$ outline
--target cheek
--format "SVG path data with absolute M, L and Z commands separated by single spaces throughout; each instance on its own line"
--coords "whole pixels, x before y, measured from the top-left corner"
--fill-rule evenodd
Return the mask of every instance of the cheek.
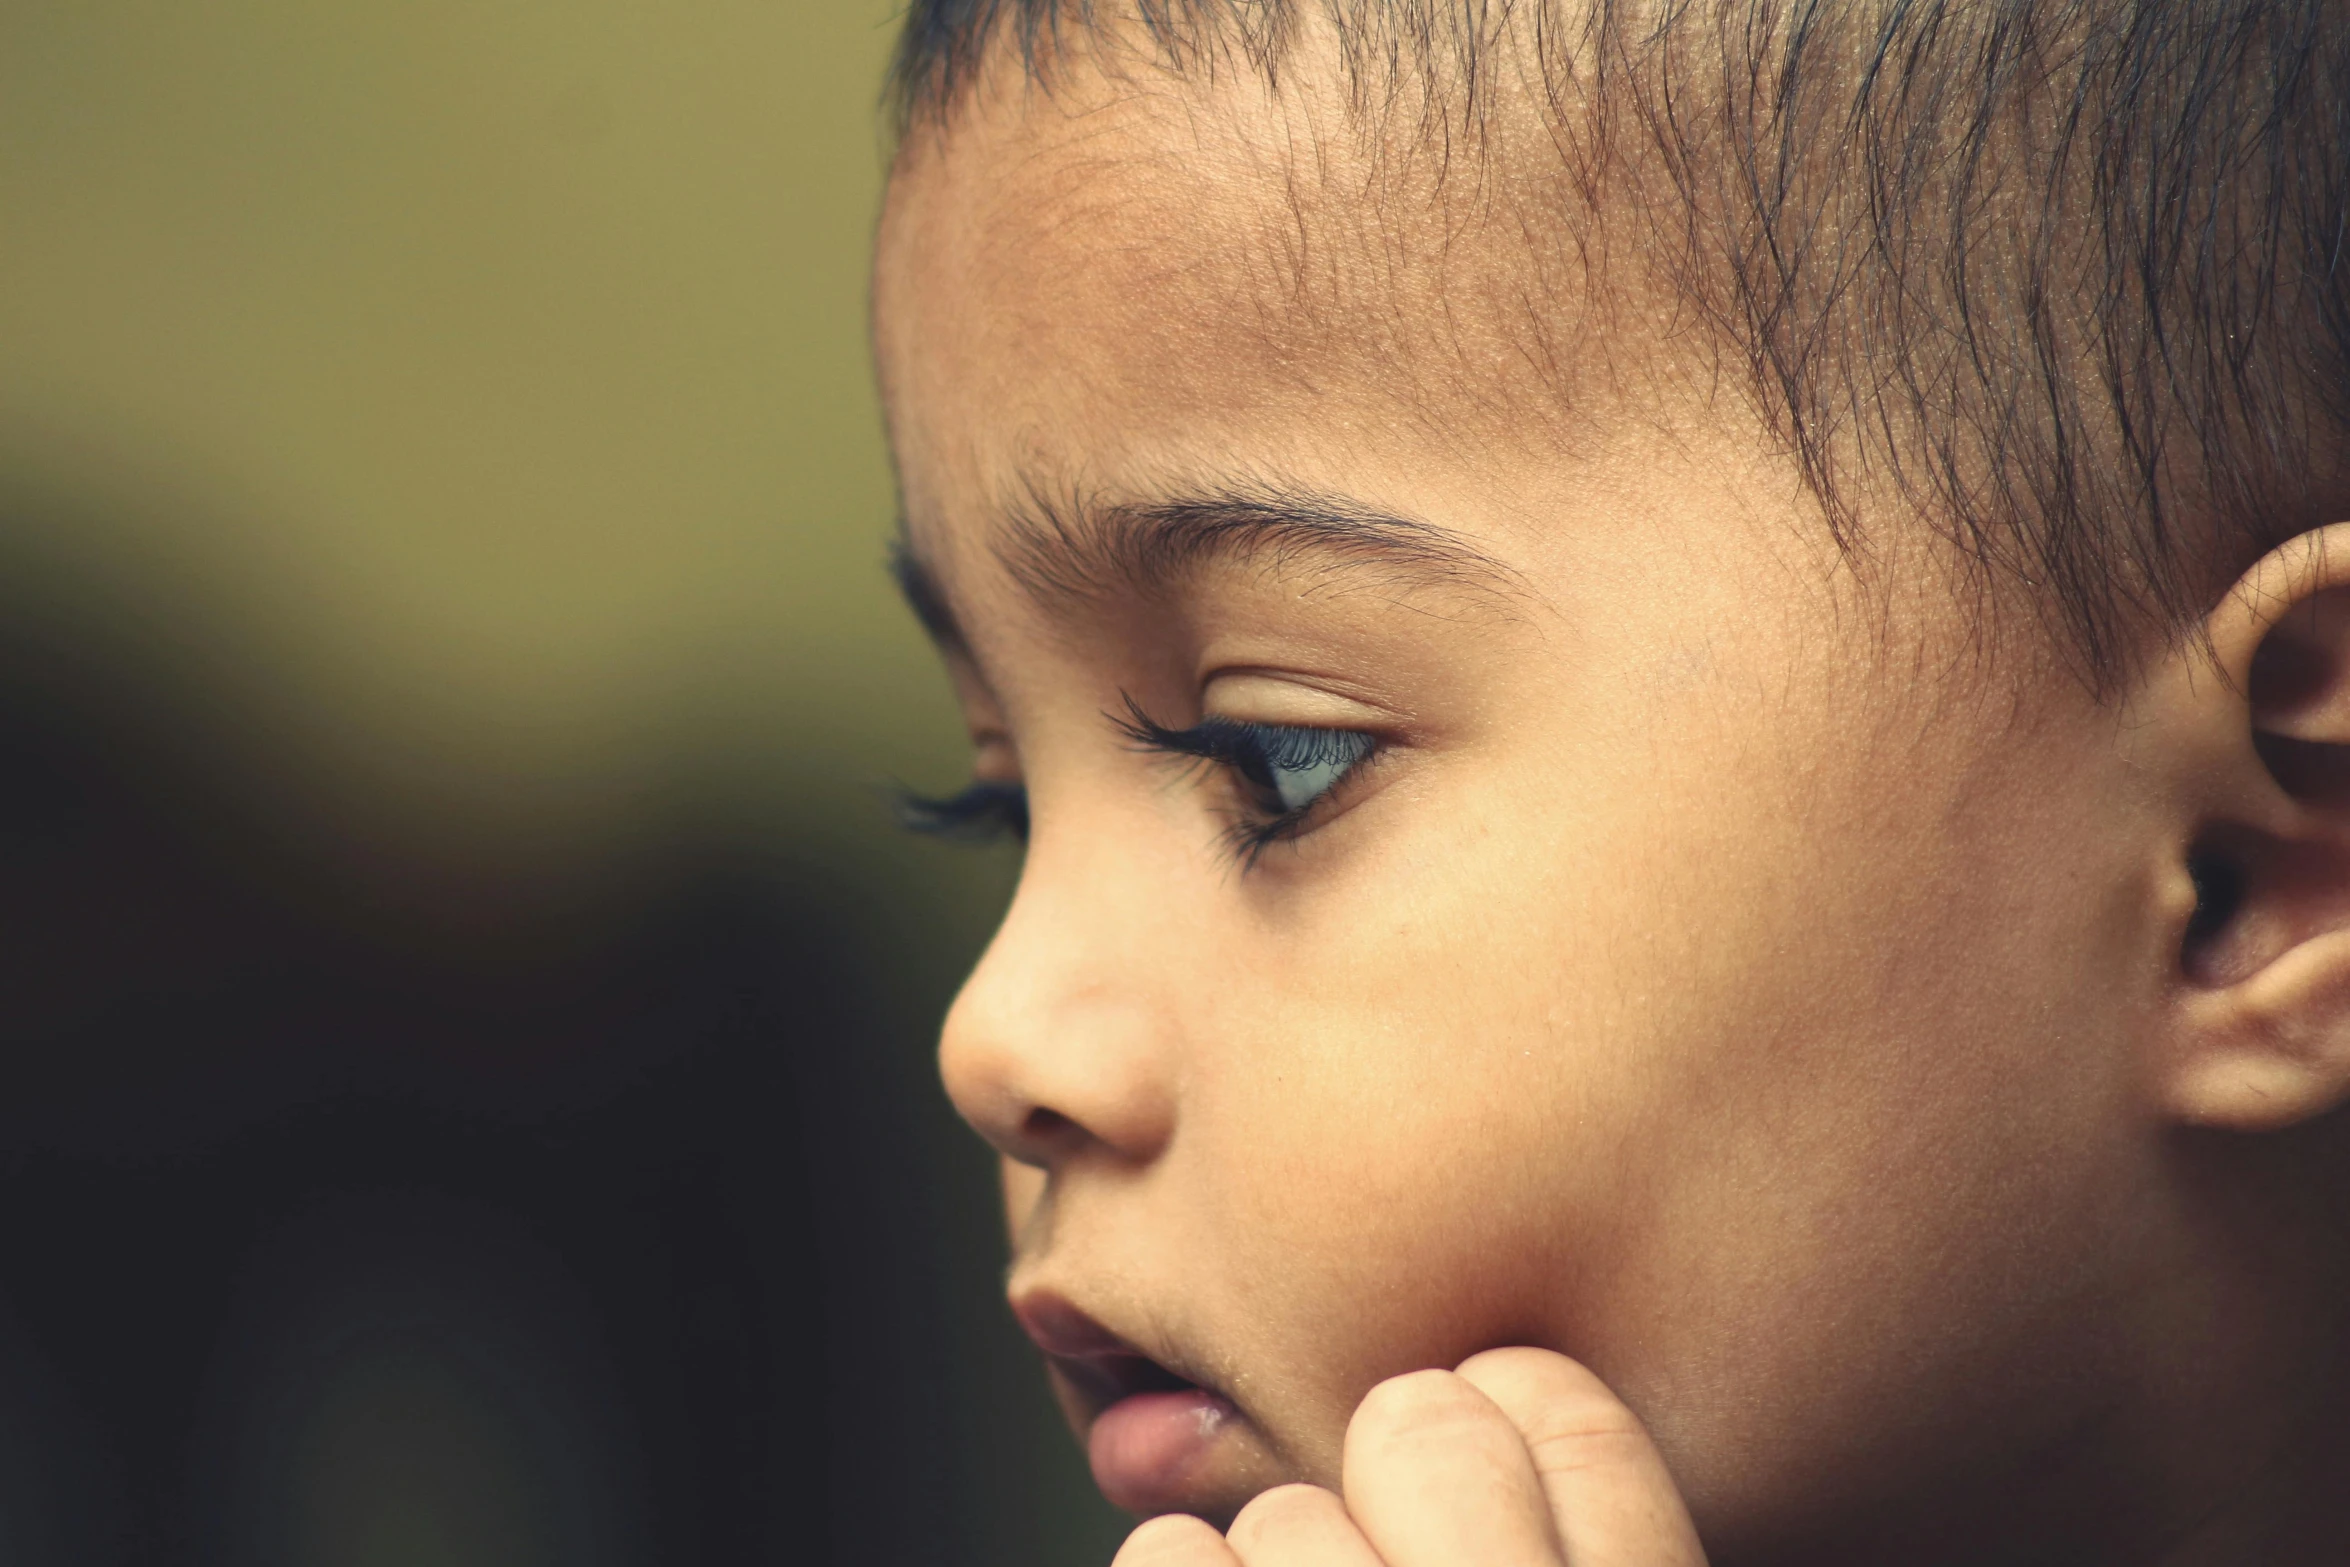
M 2044 884 L 2067 835 L 2022 842 L 2011 825 L 1975 829 L 1952 800 L 1897 804 L 1866 771 L 1784 770 L 1803 786 L 1774 794 L 1648 766 L 1635 787 L 1580 789 L 1573 815 L 1489 779 L 1490 814 L 1381 874 L 1397 890 L 1286 945 L 1228 958 L 1249 1008 L 1214 1021 L 1194 1079 L 1199 1255 L 1215 1255 L 1258 1362 L 1283 1365 L 1293 1448 L 1334 1450 L 1352 1404 L 1381 1377 L 1527 1341 L 1586 1358 L 1653 1420 L 1693 1493 L 1714 1517 L 1758 1516 L 1787 1496 L 1890 1486 L 1927 1428 L 2013 1434 L 2044 1414 L 2001 1404 L 2025 1363 L 2070 1365 L 2041 1388 L 2094 1377 L 2098 1355 L 2054 1324 L 2105 1317 L 2083 1306 L 2126 1242 L 2132 1149 L 2107 1133 L 2126 1121 L 2127 1078 L 2114 1067 L 2119 998 L 2082 985 L 2100 915 Z
M 1191 1194 L 1201 1226 L 1196 1254 L 1216 1257 L 1225 1278 L 1206 1298 L 1238 1302 L 1233 1329 L 1258 1345 L 1252 1362 L 1281 1368 L 1291 1446 L 1331 1451 L 1356 1400 L 1384 1376 L 1457 1362 L 1498 1343 L 1557 1343 L 1595 1259 L 1620 1251 L 1625 1180 L 1666 1083 L 1620 1042 L 1635 1032 L 1627 1020 L 1577 1008 L 1613 990 L 1593 985 L 1574 936 L 1585 912 L 1550 879 L 1532 876 L 1500 834 L 1478 845 L 1449 844 L 1420 863 L 1385 867 L 1378 881 L 1400 892 L 1377 900 L 1334 899 L 1351 912 L 1311 921 L 1290 941 L 1222 959 L 1241 1006 L 1203 1023 L 1187 1091 L 1185 1169 L 1173 1184 Z
M 1544 1342 L 1543 1311 L 1560 1293 L 1557 1253 L 1532 1241 L 1564 1228 L 1556 1222 L 1574 1203 L 1548 1188 L 1545 1169 L 1524 1156 L 1542 1141 L 1463 1100 L 1435 1107 L 1423 1096 L 1367 1094 L 1355 1078 L 1340 1082 L 1286 1071 L 1251 1112 L 1227 1117 L 1198 1144 L 1185 1197 L 1194 1235 L 1180 1250 L 1197 1270 L 1191 1297 L 1219 1316 L 1217 1336 L 1249 1370 L 1250 1409 L 1312 1481 L 1334 1484 L 1345 1425 L 1359 1400 L 1379 1381 L 1408 1371 L 1455 1365 L 1480 1349 L 1504 1343 Z
M 2151 1189 L 2131 1110 L 2127 922 L 2088 889 L 2126 884 L 2122 868 L 2097 862 L 2096 834 L 2032 813 L 2024 787 L 1962 780 L 1924 755 L 1883 777 L 1862 763 L 1806 770 L 1763 752 L 1733 790 L 1676 787 L 1669 766 L 1652 770 L 1643 798 L 1585 798 L 1619 830 L 1589 837 L 1553 897 L 1574 900 L 1572 919 L 1525 911 L 1520 963 L 1559 954 L 1577 978 L 1550 988 L 1547 1043 L 1583 1135 L 1523 1149 L 1528 1160 L 1606 1163 L 1551 1182 L 1563 1205 L 1524 1245 L 1556 1266 L 1550 1343 L 1589 1361 L 1651 1420 L 1699 1510 L 1718 1520 L 1759 1521 L 1790 1505 L 1865 1504 L 1975 1442 L 1995 1453 L 2044 1436 L 2093 1399 L 2112 1345 L 2097 1342 L 2141 1220 L 2129 1193 Z M 2062 767 L 2038 762 L 2025 771 L 2060 795 Z

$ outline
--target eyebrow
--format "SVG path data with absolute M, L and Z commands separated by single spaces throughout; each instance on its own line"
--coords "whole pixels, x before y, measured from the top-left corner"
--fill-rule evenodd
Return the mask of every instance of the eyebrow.
M 1525 599 L 1532 593 L 1518 572 L 1451 530 L 1325 493 L 1299 489 L 1224 487 L 1114 503 L 1052 499 L 1042 485 L 1028 485 L 992 546 L 999 564 L 1030 599 L 1046 610 L 1104 601 L 1123 592 L 1157 598 L 1171 593 L 1194 571 L 1221 564 L 1257 563 L 1278 571 L 1309 571 L 1329 581 L 1367 581 L 1401 596 L 1432 591 L 1496 599 Z M 947 651 L 970 650 L 941 582 L 902 527 L 889 564 L 902 595 L 933 640 Z
M 1052 502 L 1041 487 L 1031 486 L 995 544 L 996 556 L 1017 584 L 1043 608 L 1100 600 L 1122 592 L 1161 597 L 1177 588 L 1192 572 L 1215 565 L 1260 564 L 1272 570 L 1371 580 L 1400 594 L 1438 591 L 1516 597 L 1527 591 L 1517 573 L 1456 533 L 1423 521 L 1393 514 L 1348 498 L 1301 489 L 1222 487 L 1116 503 Z

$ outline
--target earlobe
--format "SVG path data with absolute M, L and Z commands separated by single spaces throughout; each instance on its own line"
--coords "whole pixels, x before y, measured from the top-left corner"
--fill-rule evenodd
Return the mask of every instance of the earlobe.
M 2194 764 L 2213 776 L 2191 780 L 2187 798 L 2201 797 L 2188 860 L 2198 902 L 2181 938 L 2174 1051 L 2161 1074 L 2164 1107 L 2182 1123 L 2252 1132 L 2277 1130 L 2314 1119 L 2350 1099 L 2350 524 L 2301 535 L 2259 562 L 2207 619 L 2203 644 L 2221 678 L 2174 682 L 2174 698 L 2197 710 L 2189 728 L 2212 738 Z

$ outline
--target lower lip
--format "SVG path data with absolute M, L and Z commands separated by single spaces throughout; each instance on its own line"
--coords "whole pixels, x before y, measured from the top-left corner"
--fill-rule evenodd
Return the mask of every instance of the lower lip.
M 1111 1405 L 1094 1419 L 1088 1434 L 1088 1457 L 1095 1482 L 1111 1504 L 1138 1514 L 1180 1510 L 1179 1498 L 1188 1480 L 1236 1412 L 1231 1404 L 1214 1394 L 1196 1389 L 1133 1394 Z

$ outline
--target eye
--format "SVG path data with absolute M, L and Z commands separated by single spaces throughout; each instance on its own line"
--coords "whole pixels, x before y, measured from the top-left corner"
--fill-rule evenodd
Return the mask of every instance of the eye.
M 1231 723 L 1225 733 L 1206 736 L 1207 743 L 1234 772 L 1260 795 L 1260 803 L 1270 812 L 1298 813 L 1310 808 L 1368 756 L 1375 743 L 1368 734 L 1342 730 Z M 1229 721 L 1209 720 L 1197 729 L 1206 731 Z
M 1126 716 L 1112 721 L 1138 748 L 1211 762 L 1226 770 L 1241 793 L 1242 814 L 1233 831 L 1234 843 L 1251 861 L 1267 844 L 1302 832 L 1316 805 L 1377 750 L 1378 741 L 1370 734 L 1351 730 L 1255 723 L 1213 716 L 1182 730 L 1159 724 L 1129 698 Z

